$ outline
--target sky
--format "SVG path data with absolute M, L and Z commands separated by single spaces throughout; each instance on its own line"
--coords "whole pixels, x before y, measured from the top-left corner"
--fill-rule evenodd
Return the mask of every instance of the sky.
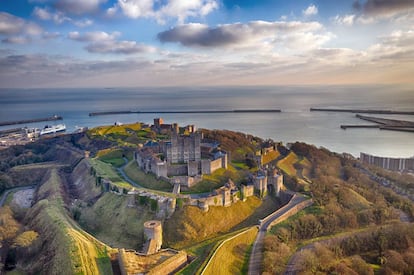
M 413 86 L 414 82 L 414 0 L 321 0 L 317 1 L 291 0 L 125 0 L 0 0 L 0 88 L 83 87 L 193 86 L 254 85 L 322 85 L 401 84 Z

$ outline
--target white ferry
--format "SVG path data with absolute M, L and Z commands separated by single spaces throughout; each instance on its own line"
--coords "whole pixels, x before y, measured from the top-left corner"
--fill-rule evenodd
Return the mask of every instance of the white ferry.
M 40 131 L 40 135 L 53 134 L 59 132 L 65 131 L 66 129 L 66 128 L 65 124 L 60 124 L 56 125 L 47 125 Z

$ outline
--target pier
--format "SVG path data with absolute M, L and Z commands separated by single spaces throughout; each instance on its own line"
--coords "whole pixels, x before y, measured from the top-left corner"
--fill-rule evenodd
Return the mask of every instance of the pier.
M 359 125 L 361 124 L 353 125 L 341 125 L 340 127 L 345 130 L 349 128 L 376 128 L 382 130 L 386 130 L 406 132 L 414 132 L 414 121 L 409 121 L 392 119 L 388 119 L 375 117 L 365 116 L 356 113 L 356 117 L 360 119 L 374 123 L 377 123 L 374 125 Z
M 48 121 L 53 121 L 60 120 L 64 119 L 60 116 L 54 115 L 55 116 L 45 118 L 41 118 L 25 120 L 20 120 L 4 122 L 0 122 L 0 126 L 16 125 L 21 124 L 26 124 L 39 122 Z
M 345 109 L 325 108 L 310 108 L 310 111 L 329 112 L 339 112 L 358 113 L 376 114 L 380 114 L 399 115 L 414 115 L 414 111 L 405 111 L 385 110 L 379 110 L 359 109 Z
M 115 111 L 99 112 L 95 112 L 89 113 L 89 116 L 116 115 L 121 114 L 209 114 L 232 113 L 279 113 L 282 111 L 279 109 L 241 109 L 239 110 L 200 110 L 178 111 Z

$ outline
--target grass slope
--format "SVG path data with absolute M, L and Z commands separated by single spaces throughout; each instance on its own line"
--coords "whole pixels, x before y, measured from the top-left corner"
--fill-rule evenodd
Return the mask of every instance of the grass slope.
M 102 161 L 110 164 L 115 166 L 116 167 L 122 167 L 120 166 L 124 165 L 124 161 L 123 157 L 124 153 L 122 149 L 110 148 L 108 149 L 101 150 L 97 153 L 97 157 Z
M 284 158 L 277 163 L 277 166 L 290 176 L 296 176 L 296 170 L 294 166 L 295 163 L 299 161 L 299 159 L 297 155 L 292 151 Z
M 204 212 L 197 207 L 193 206 L 188 206 L 176 211 L 171 218 L 166 221 L 164 225 L 164 238 L 166 245 L 178 248 L 181 248 L 189 245 L 195 242 L 199 242 L 217 236 L 218 234 L 227 232 L 235 228 L 249 219 L 250 216 L 256 216 L 256 210 L 260 208 L 262 201 L 256 197 L 249 197 L 246 202 L 238 202 L 229 207 L 210 207 L 209 212 Z M 255 221 L 251 220 L 250 225 L 258 222 L 256 218 Z M 267 213 L 262 213 L 259 218 L 263 218 Z
M 106 193 L 91 207 L 81 208 L 80 224 L 99 239 L 109 244 L 114 247 L 120 247 L 140 250 L 143 243 L 143 223 L 154 218 L 152 213 L 140 208 L 137 209 L 128 207 L 128 198 L 110 193 Z
M 111 164 L 106 163 L 97 159 L 89 159 L 91 165 L 95 168 L 97 175 L 103 178 L 108 179 L 114 184 L 119 187 L 124 188 L 132 188 L 132 185 L 125 181 L 124 181 Z
M 35 273 L 40 271 L 46 274 L 111 274 L 112 271 L 109 258 L 106 254 L 107 247 L 98 241 L 93 239 L 85 232 L 74 226 L 74 223 L 68 215 L 64 207 L 63 198 L 60 191 L 62 186 L 60 178 L 56 169 L 50 171 L 47 181 L 38 189 L 38 196 L 41 200 L 36 203 L 29 211 L 27 217 L 28 217 L 30 226 L 38 231 L 43 241 L 42 251 L 32 261 L 28 269 Z
M 135 182 L 140 185 L 146 188 L 151 189 L 170 192 L 172 191 L 172 186 L 170 183 L 160 180 L 156 179 L 155 175 L 149 174 L 145 174 L 138 166 L 136 162 L 137 161 L 131 161 L 125 168 L 124 170 L 127 176 Z
M 206 275 L 215 275 L 240 274 L 247 273 L 249 256 L 250 249 L 255 239 L 258 232 L 257 227 L 253 227 L 248 230 L 234 238 L 226 242 L 221 246 L 217 252 L 207 268 L 204 273 Z

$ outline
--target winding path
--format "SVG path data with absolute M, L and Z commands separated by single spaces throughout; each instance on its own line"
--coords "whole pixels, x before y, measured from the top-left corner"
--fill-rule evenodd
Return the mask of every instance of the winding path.
M 313 203 L 311 199 L 308 199 L 301 195 L 295 194 L 289 202 L 289 203 L 260 221 L 259 232 L 255 241 L 253 247 L 249 262 L 249 269 L 248 274 L 251 275 L 261 274 L 262 268 L 263 255 L 264 239 L 267 231 L 273 226 L 278 223 L 283 221 L 289 217 L 295 214 L 304 208 L 309 206 Z

